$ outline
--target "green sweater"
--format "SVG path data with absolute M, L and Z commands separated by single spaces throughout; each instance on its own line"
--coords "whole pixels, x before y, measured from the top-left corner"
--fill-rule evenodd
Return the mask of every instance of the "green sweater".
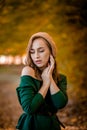
M 63 108 L 66 104 L 68 100 L 67 94 L 66 93 L 67 85 L 66 76 L 60 74 L 60 80 L 57 84 L 60 89 L 61 90 L 51 96 L 50 91 L 49 89 L 47 93 L 47 94 L 44 100 L 43 96 L 39 93 L 38 92 L 42 84 L 42 81 L 39 80 L 34 78 L 31 76 L 27 75 L 21 76 L 21 80 L 19 85 L 20 86 L 16 88 L 17 94 L 20 104 L 21 105 L 24 112 L 23 113 L 20 117 L 17 124 L 16 128 L 20 130 L 60 130 L 60 124 L 58 120 L 58 119 L 55 114 L 58 110 L 59 109 Z

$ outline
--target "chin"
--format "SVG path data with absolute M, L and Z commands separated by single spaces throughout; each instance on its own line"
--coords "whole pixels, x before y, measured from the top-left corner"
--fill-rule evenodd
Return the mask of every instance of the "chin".
M 48 66 L 46 65 L 41 65 L 37 66 L 37 67 L 42 70 L 46 68 Z
M 36 64 L 35 65 L 39 68 L 43 68 L 45 66 L 40 64 L 38 64 L 40 65 Z
M 39 68 L 43 68 L 45 66 L 39 65 L 36 66 Z
M 39 69 L 43 69 L 47 67 L 48 65 L 48 63 L 44 64 L 36 64 L 36 65 Z

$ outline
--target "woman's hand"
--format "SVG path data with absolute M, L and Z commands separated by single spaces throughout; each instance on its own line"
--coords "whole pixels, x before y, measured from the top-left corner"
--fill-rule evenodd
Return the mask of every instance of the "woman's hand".
M 54 67 L 54 63 L 55 63 L 54 59 L 52 55 L 50 55 L 50 63 L 48 63 L 48 67 L 46 67 L 43 71 L 41 76 L 44 84 L 51 86 L 50 85 L 51 80 Z
M 48 64 L 48 68 L 47 66 L 43 71 L 41 76 L 43 81 L 43 84 L 49 86 L 50 84 L 50 77 L 49 72 L 50 66 Z
M 53 71 L 54 67 L 54 59 L 51 55 L 50 58 L 50 63 L 48 63 L 48 65 L 43 71 L 41 76 L 43 81 L 42 87 L 40 88 L 39 93 L 43 95 L 43 97 L 45 97 L 49 88 L 52 86 L 53 86 L 52 81 L 53 81 L 52 76 Z
M 54 68 L 55 61 L 52 55 L 50 55 L 50 65 L 49 72 L 51 76 L 52 76 L 52 75 Z

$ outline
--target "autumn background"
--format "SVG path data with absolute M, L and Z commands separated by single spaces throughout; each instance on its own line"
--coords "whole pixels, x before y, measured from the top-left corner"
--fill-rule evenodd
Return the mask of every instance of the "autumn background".
M 26 52 L 26 48 L 30 37 L 33 33 L 40 31 L 44 31 L 50 34 L 53 38 L 57 46 L 58 51 L 57 52 L 57 59 L 59 71 L 67 76 L 68 85 L 67 89 L 69 101 L 66 107 L 59 112 L 59 117 L 66 126 L 66 130 L 87 130 L 87 116 L 86 118 L 87 112 L 87 59 L 86 61 L 87 55 L 87 0 L 81 1 L 83 0 L 60 0 L 62 1 L 54 0 L 0 0 L 0 130 L 15 130 L 15 126 L 19 117 L 22 112 L 22 110 L 18 102 L 16 94 L 16 88 L 18 85 L 20 80 L 20 76 L 21 70 L 23 66 L 23 59 Z M 9 60 L 5 59 L 9 57 Z

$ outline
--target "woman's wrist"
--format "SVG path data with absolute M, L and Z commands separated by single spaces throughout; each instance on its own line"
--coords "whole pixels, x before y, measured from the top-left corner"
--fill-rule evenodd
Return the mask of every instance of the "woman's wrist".
M 42 86 L 48 88 L 50 85 L 49 81 L 47 82 L 44 81 Z

